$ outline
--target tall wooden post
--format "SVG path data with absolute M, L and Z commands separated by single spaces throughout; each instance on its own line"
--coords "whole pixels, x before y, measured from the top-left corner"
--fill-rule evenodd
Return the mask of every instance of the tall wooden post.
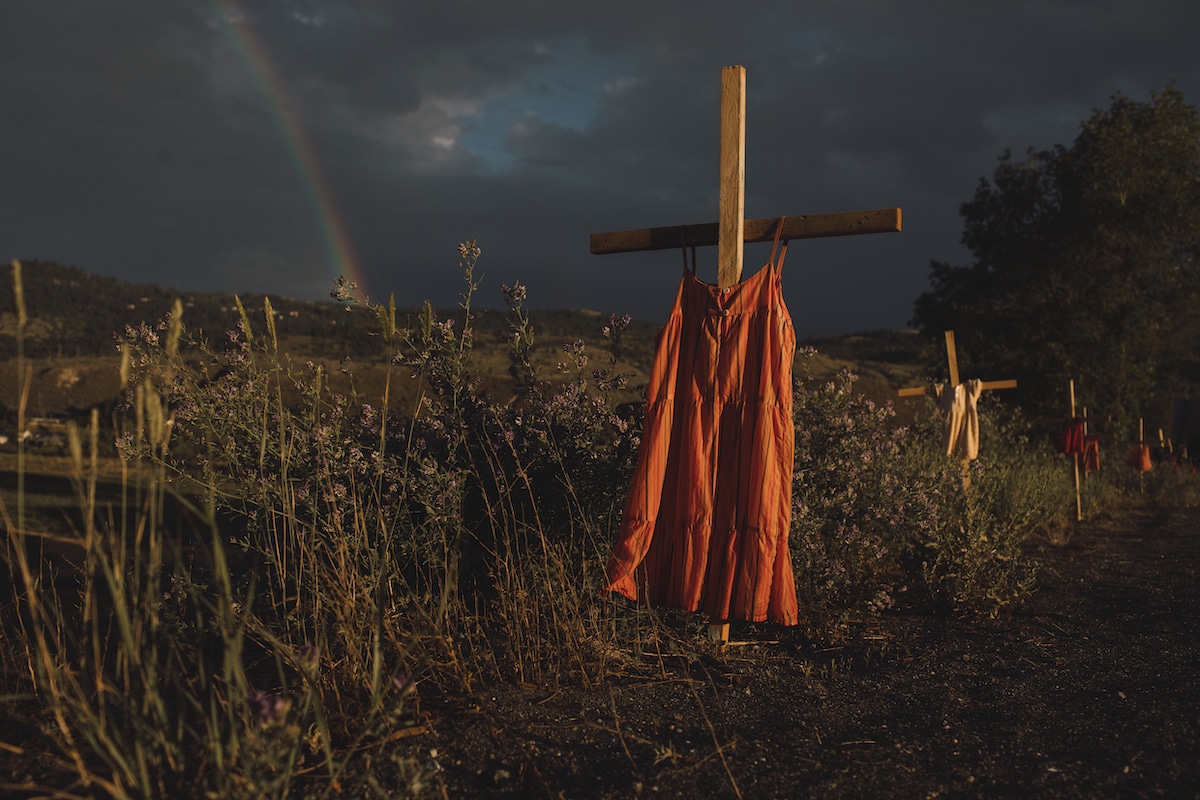
M 1079 464 L 1080 458 L 1079 453 L 1073 454 L 1074 466 L 1074 479 L 1076 494 L 1076 502 L 1077 522 L 1082 520 L 1081 496 L 1080 473 Z M 1076 415 L 1076 404 L 1074 386 L 1074 382 L 1071 378 L 1069 382 L 1070 406 L 1070 415 L 1073 422 Z
M 743 268 L 745 224 L 746 84 L 746 71 L 743 65 L 723 67 L 721 82 L 719 198 L 718 227 L 718 286 L 724 289 L 740 282 Z M 708 631 L 710 640 L 728 642 L 729 622 L 725 620 L 711 620 Z
M 1144 432 L 1144 418 L 1139 417 L 1139 426 L 1138 445 L 1139 449 L 1145 447 Z M 1139 468 L 1139 494 L 1144 496 L 1144 480 L 1145 472 Z M 1141 454 L 1139 452 L 1139 460 Z
M 744 66 L 728 66 L 723 68 L 720 123 L 720 152 L 718 236 L 718 286 L 724 288 L 732 286 L 740 281 L 743 268 L 745 217 L 744 211 L 745 193 L 746 72 Z

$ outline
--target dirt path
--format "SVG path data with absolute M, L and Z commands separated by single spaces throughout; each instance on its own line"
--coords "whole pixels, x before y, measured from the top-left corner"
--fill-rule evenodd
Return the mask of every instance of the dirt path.
M 892 614 L 842 647 L 821 651 L 781 630 L 735 630 L 735 638 L 778 640 L 691 659 L 673 658 L 636 670 L 600 692 L 498 689 L 451 713 L 435 713 L 434 734 L 413 745 L 413 755 L 426 761 L 434 748 L 449 796 L 834 798 L 839 797 L 1200 797 L 1200 509 L 1143 509 L 1082 523 L 1066 547 L 1041 546 L 1040 588 L 1024 605 L 995 620 L 903 611 Z

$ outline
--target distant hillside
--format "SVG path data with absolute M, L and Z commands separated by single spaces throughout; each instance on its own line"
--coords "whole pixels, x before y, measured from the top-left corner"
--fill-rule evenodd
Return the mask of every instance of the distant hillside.
M 234 294 L 175 291 L 151 284 L 133 284 L 50 262 L 22 261 L 24 294 L 29 322 L 25 334 L 25 353 L 32 357 L 96 356 L 114 353 L 114 333 L 139 324 L 154 325 L 165 319 L 177 298 L 183 303 L 185 325 L 191 333 L 216 341 L 224 338 L 226 331 L 236 327 L 238 320 Z M 372 345 L 366 314 L 347 314 L 344 308 L 333 302 L 318 303 L 271 296 L 279 336 L 308 338 L 316 355 L 327 355 L 352 347 L 360 351 Z M 12 357 L 15 350 L 15 305 L 11 268 L 0 270 L 0 358 Z M 264 295 L 245 295 L 240 298 L 255 321 L 260 321 Z
M 165 318 L 177 298 L 183 302 L 185 327 L 216 342 L 237 325 L 238 317 L 234 294 L 178 291 L 151 284 L 135 284 L 92 274 L 78 268 L 44 261 L 23 261 L 21 266 L 28 321 L 25 333 L 25 354 L 30 357 L 65 357 L 106 355 L 114 352 L 114 333 L 139 324 L 155 325 Z M 305 355 L 369 357 L 379 348 L 373 316 L 335 302 L 311 302 L 270 295 L 279 337 L 297 341 L 306 338 Z M 595 313 L 570 311 L 536 311 L 531 314 L 540 335 L 546 339 L 596 339 L 607 321 Z M 0 359 L 14 357 L 16 312 L 11 268 L 6 265 L 0 271 Z M 488 343 L 501 340 L 510 332 L 507 311 L 476 309 L 473 325 L 477 342 Z M 631 357 L 645 357 L 647 348 L 638 344 L 657 331 L 657 327 L 634 321 L 630 330 Z M 263 294 L 240 295 L 253 323 L 262 322 Z M 398 322 L 417 319 L 418 307 L 397 309 Z M 439 316 L 462 316 L 459 309 L 438 309 Z
M 29 411 L 38 414 L 74 413 L 116 397 L 116 333 L 140 324 L 155 325 L 164 319 L 178 297 L 183 304 L 185 325 L 190 335 L 222 347 L 228 330 L 236 328 L 239 318 L 233 294 L 176 291 L 150 284 L 133 284 L 51 262 L 25 261 L 22 271 L 28 321 L 24 344 L 26 357 L 37 362 L 37 377 Z M 270 296 L 281 351 L 294 361 L 309 359 L 335 363 L 350 356 L 355 364 L 356 386 L 366 394 L 382 383 L 390 353 L 385 351 L 373 315 L 332 302 L 310 302 Z M 820 354 L 805 361 L 810 378 L 823 380 L 846 368 L 860 375 L 858 390 L 880 402 L 895 397 L 895 388 L 920 381 L 921 338 L 913 331 L 874 331 L 850 336 L 814 339 L 802 344 L 816 347 Z M 609 366 L 602 331 L 609 318 L 595 312 L 536 310 L 530 314 L 536 332 L 535 355 L 544 377 L 554 378 L 565 344 L 583 340 L 591 357 L 587 368 Z M 511 315 L 506 310 L 477 309 L 473 320 L 475 368 L 486 390 L 500 397 L 512 389 L 507 373 Z M 16 379 L 13 363 L 16 349 L 16 313 L 11 268 L 0 268 L 0 383 L 10 388 L 0 396 L 0 406 L 14 407 Z M 634 320 L 625 334 L 619 371 L 629 374 L 634 387 L 645 382 L 660 325 Z M 240 298 L 257 332 L 263 330 L 263 295 L 244 295 Z M 398 324 L 415 326 L 419 308 L 397 309 Z M 454 317 L 461 330 L 461 309 L 438 309 L 439 318 Z

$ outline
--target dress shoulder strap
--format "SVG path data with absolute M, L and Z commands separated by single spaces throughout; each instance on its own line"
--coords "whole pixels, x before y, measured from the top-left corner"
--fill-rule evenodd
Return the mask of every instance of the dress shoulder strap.
M 683 229 L 680 229 L 681 247 L 681 251 L 683 259 L 684 271 L 693 275 L 696 273 L 696 249 L 694 245 L 691 248 L 691 261 L 689 269 L 688 254 L 688 247 L 686 241 L 686 235 Z
M 770 258 L 770 263 L 772 268 L 777 274 L 781 273 L 788 246 L 788 240 L 784 239 L 780 248 L 780 239 L 783 229 L 786 217 L 780 217 L 778 221 Z

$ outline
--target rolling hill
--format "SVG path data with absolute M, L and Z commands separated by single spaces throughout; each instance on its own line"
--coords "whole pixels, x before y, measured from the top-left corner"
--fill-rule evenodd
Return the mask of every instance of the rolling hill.
M 114 402 L 119 393 L 117 335 L 128 327 L 160 325 L 179 298 L 189 337 L 220 347 L 240 319 L 234 294 L 182 292 L 151 284 L 133 284 L 47 261 L 23 261 L 22 278 L 28 321 L 24 331 L 24 353 L 35 375 L 27 413 L 40 416 L 69 415 Z M 296 364 L 310 360 L 336 365 L 352 359 L 358 388 L 366 395 L 382 381 L 392 354 L 377 333 L 374 315 L 361 308 L 349 310 L 339 303 L 302 301 L 271 295 L 281 353 Z M 803 342 L 818 353 L 798 359 L 797 374 L 824 381 L 844 368 L 859 374 L 857 389 L 878 402 L 895 397 L 895 388 L 920 382 L 922 341 L 914 331 L 877 331 Z M 535 355 L 543 377 L 554 378 L 566 344 L 582 340 L 591 356 L 590 366 L 609 366 L 602 330 L 609 320 L 596 312 L 577 310 L 533 310 L 529 315 L 536 332 Z M 499 397 L 512 389 L 507 375 L 511 317 L 506 310 L 477 309 L 473 321 L 474 369 L 486 390 Z M 0 412 L 11 418 L 17 403 L 16 314 L 12 270 L 0 270 L 0 406 Z M 624 335 L 622 359 L 614 368 L 631 376 L 631 386 L 640 386 L 651 364 L 658 324 L 634 320 Z M 263 295 L 240 296 L 254 326 L 263 329 Z M 397 309 L 397 325 L 415 325 L 419 308 Z M 438 318 L 455 317 L 461 331 L 461 309 L 438 309 Z

